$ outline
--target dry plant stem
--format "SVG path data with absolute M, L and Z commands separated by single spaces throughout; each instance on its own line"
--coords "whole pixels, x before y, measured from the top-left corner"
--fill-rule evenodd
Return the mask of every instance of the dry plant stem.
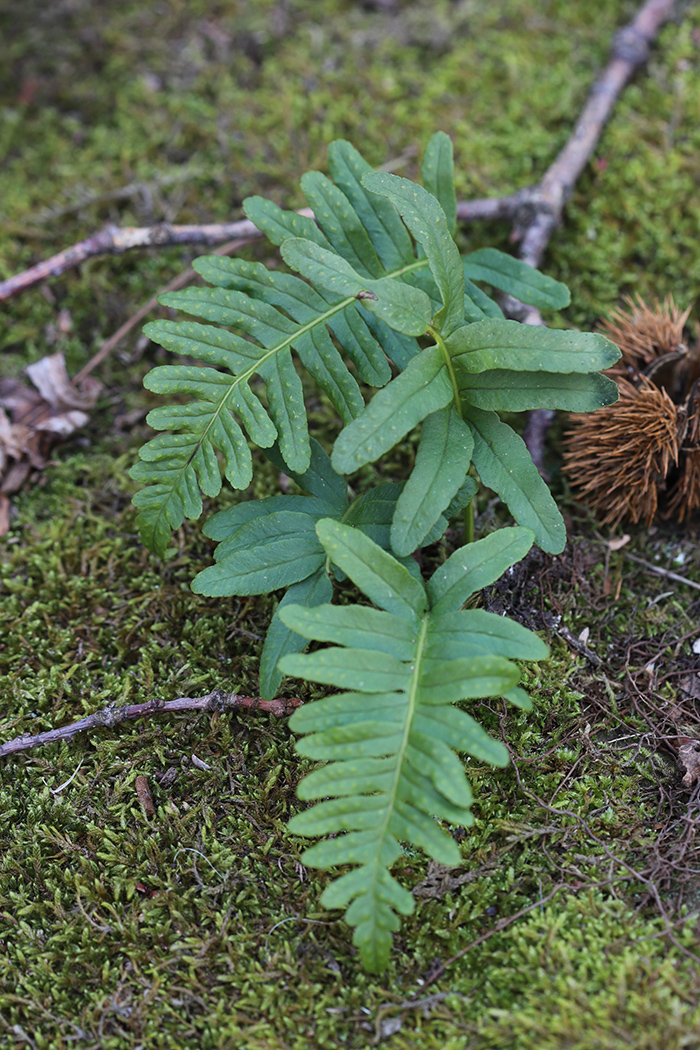
M 46 280 L 60 275 L 90 259 L 105 254 L 117 255 L 138 248 L 192 245 L 213 246 L 234 238 L 242 246 L 264 236 L 251 221 L 245 219 L 229 223 L 179 226 L 164 223 L 151 227 L 119 227 L 111 225 L 34 266 L 29 269 L 0 282 L 0 301 L 4 301 Z M 464 222 L 512 218 L 525 201 L 531 190 L 527 189 L 501 198 L 489 198 L 458 202 L 457 217 Z M 313 218 L 312 209 L 299 209 L 298 214 Z
M 523 202 L 524 214 L 517 217 L 513 233 L 520 241 L 519 257 L 534 267 L 539 266 L 552 234 L 559 223 L 574 186 L 592 155 L 618 97 L 635 70 L 647 60 L 651 43 L 662 25 L 672 17 L 675 0 L 647 0 L 633 20 L 615 35 L 610 61 L 592 87 L 588 100 L 569 139 L 538 185 L 531 190 Z
M 166 223 L 151 227 L 121 228 L 111 225 L 31 268 L 0 283 L 0 301 L 7 299 L 49 278 L 58 276 L 92 258 L 106 254 L 122 254 L 134 248 L 165 247 L 180 245 L 196 245 L 211 246 L 235 239 L 247 243 L 262 236 L 261 232 L 248 219 L 225 224 L 193 225 L 174 226 Z M 307 208 L 299 214 L 312 215 Z
M 675 0 L 647 0 L 633 20 L 616 34 L 610 60 L 592 87 L 588 100 L 568 141 L 539 183 L 523 192 L 516 208 L 512 238 L 520 241 L 519 257 L 534 267 L 539 267 L 550 238 L 561 221 L 564 208 L 572 193 L 574 185 L 592 156 L 618 96 L 636 69 L 647 60 L 650 45 L 662 25 L 672 17 Z M 556 414 L 552 410 L 536 409 L 530 413 L 523 438 L 539 471 L 544 474 L 544 449 L 547 432 Z M 543 325 L 540 311 L 509 296 L 504 305 L 505 314 L 528 324 Z
M 222 713 L 237 710 L 261 711 L 273 714 L 279 718 L 289 715 L 302 704 L 298 698 L 266 700 L 215 690 L 206 696 L 197 698 L 183 697 L 168 701 L 153 700 L 142 704 L 108 707 L 69 725 L 34 735 L 26 734 L 0 745 L 0 758 L 21 751 L 71 738 L 79 733 L 101 727 L 111 728 L 125 721 L 162 713 L 170 714 L 185 711 L 206 711 Z

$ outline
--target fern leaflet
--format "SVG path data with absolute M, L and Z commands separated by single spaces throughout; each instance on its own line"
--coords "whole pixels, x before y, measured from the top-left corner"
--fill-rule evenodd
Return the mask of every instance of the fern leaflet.
M 327 887 L 321 899 L 325 907 L 347 907 L 346 920 L 355 927 L 354 941 L 368 970 L 376 973 L 385 967 L 399 915 L 412 912 L 413 899 L 388 870 L 401 854 L 401 840 L 417 845 L 443 864 L 459 864 L 460 854 L 456 842 L 438 827 L 435 817 L 461 825 L 471 825 L 471 792 L 461 763 L 453 748 L 495 765 L 507 765 L 507 751 L 454 702 L 501 694 L 525 707 L 529 698 L 517 687 L 520 671 L 510 658 L 540 659 L 548 653 L 543 643 L 525 627 L 480 610 L 460 610 L 469 595 L 495 579 L 530 548 L 535 535 L 522 527 L 503 530 L 454 553 L 426 584 L 357 529 L 328 519 L 317 522 L 316 531 L 329 559 L 362 589 L 376 607 L 287 606 L 279 611 L 282 622 L 305 638 L 337 644 L 308 655 L 288 655 L 281 660 L 282 671 L 348 691 L 304 706 L 291 718 L 292 729 L 307 735 L 296 745 L 302 754 L 327 762 L 299 784 L 300 799 L 325 799 L 292 819 L 289 830 L 306 836 L 334 835 L 304 852 L 303 863 L 322 869 L 351 863 L 355 867 Z

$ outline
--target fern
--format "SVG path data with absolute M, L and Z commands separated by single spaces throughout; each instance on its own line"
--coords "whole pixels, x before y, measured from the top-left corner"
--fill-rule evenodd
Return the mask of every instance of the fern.
M 406 554 L 422 542 L 420 526 L 405 527 L 405 520 L 419 503 L 440 514 L 450 496 L 449 488 L 435 481 L 446 470 L 455 485 L 460 483 L 460 470 L 455 468 L 455 457 L 473 461 L 483 481 L 500 495 L 517 521 L 532 528 L 542 549 L 558 554 L 566 542 L 564 523 L 545 484 L 539 478 L 523 441 L 495 413 L 500 410 L 519 411 L 538 406 L 590 412 L 617 399 L 614 382 L 598 373 L 619 358 L 619 349 L 602 336 L 531 328 L 498 318 L 465 321 L 479 310 L 474 300 L 465 307 L 466 271 L 494 282 L 509 292 L 517 289 L 525 301 L 564 304 L 567 300 L 554 285 L 508 260 L 498 274 L 495 251 L 477 254 L 477 265 L 461 259 L 449 232 L 447 216 L 437 200 L 424 189 L 394 175 L 377 173 L 365 176 L 362 184 L 391 201 L 424 251 L 442 303 L 427 330 L 436 342 L 413 358 L 403 373 L 377 394 L 362 414 L 343 430 L 333 452 L 335 469 L 348 473 L 381 456 L 435 410 L 442 414 L 441 429 L 446 429 L 453 411 L 459 419 L 451 424 L 457 436 L 447 444 L 440 460 L 431 455 L 433 475 L 422 465 L 422 477 L 411 486 L 412 504 L 402 506 L 403 523 L 397 519 L 391 541 L 397 553 Z M 434 427 L 429 427 L 427 440 L 434 443 Z
M 210 518 L 203 531 L 217 543 L 214 563 L 195 576 L 193 590 L 217 597 L 285 592 L 272 618 L 260 661 L 260 693 L 270 699 L 286 673 L 345 690 L 297 710 L 292 720 L 302 753 L 327 763 L 300 783 L 300 798 L 325 800 L 292 819 L 291 829 L 302 835 L 331 837 L 305 851 L 304 862 L 316 867 L 355 866 L 329 886 L 321 899 L 328 907 L 343 907 L 367 969 L 383 969 L 400 915 L 412 911 L 413 899 L 389 872 L 405 840 L 446 864 L 458 863 L 460 850 L 434 819 L 469 825 L 471 794 L 457 750 L 499 766 L 507 763 L 507 752 L 455 703 L 496 694 L 527 710 L 515 660 L 544 658 L 545 644 L 520 625 L 463 604 L 526 553 L 534 541 L 547 552 L 561 552 L 566 538 L 563 519 L 521 439 L 499 414 L 544 406 L 586 412 L 615 401 L 618 387 L 600 373 L 619 358 L 619 349 L 599 335 L 528 328 L 506 319 L 480 282 L 542 309 L 561 309 L 570 301 L 567 287 L 501 252 L 485 248 L 462 257 L 454 240 L 457 216 L 450 140 L 440 132 L 428 144 L 422 167 L 423 186 L 374 170 L 347 141 L 329 146 L 330 179 L 317 171 L 304 174 L 301 184 L 316 221 L 254 196 L 243 203 L 247 215 L 276 246 L 292 274 L 241 260 L 205 256 L 193 264 L 208 285 L 166 295 L 160 301 L 197 319 L 147 324 L 146 334 L 170 351 L 196 362 L 158 366 L 146 377 L 145 386 L 172 399 L 147 417 L 159 434 L 144 446 L 131 475 L 146 486 L 134 497 L 145 544 L 161 554 L 184 519 L 201 516 L 204 496 L 218 496 L 224 475 L 234 488 L 245 489 L 252 479 L 251 442 L 296 483 L 302 493 L 243 502 Z M 472 471 L 506 503 L 518 524 L 456 550 L 425 584 L 411 553 L 443 536 L 450 519 L 466 507 L 477 489 Z M 346 476 L 378 459 L 420 425 L 420 439 L 412 471 L 404 483 L 384 484 L 355 496 Z M 334 406 L 342 426 L 330 456 L 309 433 L 298 362 Z M 332 606 L 333 580 L 348 576 L 375 606 Z M 309 641 L 335 643 L 305 656 Z M 367 405 L 359 383 L 377 389 Z
M 455 552 L 426 584 L 356 529 L 325 518 L 315 528 L 329 559 L 353 580 L 378 608 L 286 605 L 281 611 L 281 621 L 307 639 L 338 643 L 309 655 L 287 655 L 282 661 L 283 671 L 349 691 L 300 708 L 291 719 L 292 729 L 307 736 L 296 745 L 300 753 L 328 763 L 302 780 L 298 792 L 301 799 L 328 799 L 295 816 L 289 826 L 297 835 L 337 835 L 304 851 L 303 863 L 320 868 L 349 864 L 356 866 L 325 889 L 321 903 L 330 908 L 347 907 L 346 921 L 356 927 L 354 939 L 366 968 L 377 973 L 387 965 L 392 933 L 399 927 L 398 913 L 409 914 L 414 900 L 388 871 L 401 853 L 400 841 L 412 843 L 443 864 L 454 865 L 461 860 L 456 842 L 439 828 L 433 816 L 460 825 L 471 825 L 471 793 L 462 765 L 452 748 L 500 767 L 508 763 L 508 752 L 454 702 L 499 694 L 528 709 L 530 699 L 516 686 L 521 672 L 509 658 L 538 660 L 548 652 L 536 635 L 517 624 L 481 610 L 460 610 L 468 596 L 496 579 L 531 547 L 535 535 L 525 528 L 507 528 Z
M 344 475 L 379 457 L 423 420 L 425 448 L 396 512 L 392 534 L 394 549 L 405 556 L 422 544 L 465 479 L 472 456 L 482 479 L 504 499 L 517 521 L 532 527 L 543 550 L 562 550 L 565 528 L 545 485 L 539 485 L 525 445 L 494 413 L 548 406 L 583 412 L 608 404 L 618 396 L 614 382 L 598 374 L 620 354 L 603 336 L 528 329 L 503 319 L 497 306 L 472 282 L 481 280 L 539 306 L 560 307 L 569 302 L 566 287 L 500 252 L 486 248 L 462 259 L 453 238 L 456 213 L 450 139 L 438 132 L 429 145 L 422 171 L 429 190 L 393 175 L 374 172 L 350 143 L 336 142 L 328 150 L 333 181 L 318 172 L 306 173 L 301 184 L 318 223 L 255 197 L 245 202 L 246 214 L 280 247 L 284 260 L 305 279 L 240 260 L 204 256 L 194 266 L 212 286 L 165 294 L 160 301 L 210 323 L 159 321 L 146 326 L 149 337 L 175 353 L 195 358 L 207 365 L 168 365 L 155 368 L 145 379 L 147 388 L 163 394 L 191 394 L 195 401 L 153 409 L 147 421 L 162 433 L 143 447 L 131 475 L 148 486 L 135 496 L 142 535 L 148 546 L 162 554 L 175 527 L 202 513 L 202 497 L 219 494 L 222 468 L 232 486 L 246 489 L 253 476 L 247 437 L 264 449 L 276 444 L 287 470 L 303 474 L 310 465 L 311 450 L 301 382 L 292 361 L 292 349 L 330 400 L 345 426 L 332 456 L 335 469 Z M 367 407 L 343 355 L 352 363 L 361 382 L 382 389 Z M 434 344 L 421 350 L 415 338 L 427 334 Z M 400 373 L 390 384 L 390 360 Z

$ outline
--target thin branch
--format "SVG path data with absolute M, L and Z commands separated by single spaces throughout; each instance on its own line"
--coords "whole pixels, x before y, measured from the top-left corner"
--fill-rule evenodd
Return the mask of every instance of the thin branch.
M 145 703 L 118 707 L 108 706 L 78 721 L 63 727 L 34 735 L 25 734 L 0 745 L 0 759 L 16 752 L 72 738 L 79 733 L 101 727 L 113 728 L 122 722 L 156 714 L 171 713 L 186 711 L 208 711 L 221 713 L 236 710 L 263 711 L 274 715 L 279 718 L 289 715 L 303 702 L 297 698 L 284 699 L 279 698 L 269 701 L 215 690 L 206 696 L 197 698 L 183 697 L 168 701 L 153 700 Z
M 647 0 L 632 21 L 615 35 L 610 60 L 593 85 L 585 106 L 567 142 L 540 182 L 522 194 L 511 237 L 520 242 L 519 257 L 534 267 L 539 267 L 551 237 L 561 221 L 564 208 L 571 196 L 576 182 L 592 156 L 618 97 L 636 69 L 647 61 L 651 44 L 662 25 L 672 17 L 675 0 Z M 545 408 L 530 411 L 523 438 L 539 471 L 544 477 L 544 451 L 547 434 L 556 413 Z M 505 314 L 530 325 L 544 325 L 539 309 L 524 304 L 509 296 L 504 304 Z
M 190 225 L 175 226 L 165 223 L 150 227 L 130 227 L 122 228 L 111 225 L 46 260 L 0 283 L 0 302 L 49 278 L 58 276 L 92 258 L 106 254 L 118 255 L 135 248 L 193 245 L 213 246 L 232 239 L 251 240 L 263 236 L 250 220 L 245 219 L 234 222 L 222 224 Z M 307 208 L 301 214 L 312 214 Z
M 534 267 L 539 266 L 553 232 L 560 223 L 564 208 L 571 196 L 576 182 L 591 158 L 619 95 L 637 68 L 647 61 L 652 43 L 662 25 L 673 16 L 674 0 L 647 0 L 630 23 L 618 31 L 614 38 L 610 60 L 592 86 L 588 99 L 568 141 L 538 184 L 523 195 L 523 202 L 513 230 L 513 238 L 520 241 L 519 257 Z M 542 324 L 541 319 L 532 321 L 526 322 Z
M 47 279 L 60 275 L 92 258 L 106 254 L 119 255 L 136 248 L 156 247 L 160 248 L 187 245 L 213 246 L 225 241 L 238 240 L 240 247 L 260 238 L 264 235 L 250 220 L 245 219 L 228 223 L 197 225 L 174 225 L 163 223 L 150 227 L 118 227 L 112 224 L 98 232 L 26 270 L 0 282 L 0 302 L 8 299 Z M 503 197 L 478 199 L 474 201 L 460 201 L 457 205 L 457 217 L 464 222 L 483 220 L 513 219 L 533 191 L 529 188 Z M 313 211 L 307 208 L 298 210 L 298 214 L 313 218 Z
M 700 591 L 700 584 L 683 576 L 649 562 L 639 557 L 628 552 L 623 552 L 625 557 L 634 562 L 644 567 L 650 572 L 683 584 Z

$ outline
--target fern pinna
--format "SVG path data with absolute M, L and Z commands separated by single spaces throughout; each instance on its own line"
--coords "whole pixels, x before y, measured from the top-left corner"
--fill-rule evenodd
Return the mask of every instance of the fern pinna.
M 387 964 L 392 932 L 399 928 L 397 913 L 410 914 L 414 899 L 388 871 L 401 853 L 400 840 L 414 844 L 445 865 L 460 863 L 460 848 L 435 824 L 434 816 L 465 827 L 471 824 L 471 794 L 462 764 L 452 748 L 498 766 L 508 764 L 505 745 L 491 739 L 471 716 L 453 705 L 457 701 L 500 694 L 521 708 L 530 709 L 529 697 L 517 684 L 521 673 L 512 659 L 537 660 L 547 656 L 547 648 L 537 636 L 517 623 L 479 609 L 462 610 L 463 603 L 527 553 L 535 535 L 524 527 L 506 528 L 456 551 L 426 582 L 356 530 L 326 518 L 315 527 L 329 559 L 352 579 L 377 608 L 356 606 L 308 608 L 289 604 L 282 612 L 283 622 L 307 639 L 338 643 L 333 647 L 283 658 L 285 672 L 347 690 L 300 708 L 291 718 L 292 729 L 308 735 L 296 746 L 302 754 L 328 763 L 302 780 L 298 793 L 302 799 L 328 799 L 293 817 L 289 829 L 301 835 L 338 835 L 308 849 L 301 858 L 306 865 L 324 868 L 348 863 L 356 866 L 327 887 L 321 902 L 332 909 L 349 905 L 345 919 L 356 928 L 354 939 L 366 968 L 377 973 Z
M 200 363 L 157 366 L 144 380 L 150 390 L 194 399 L 154 409 L 147 421 L 161 433 L 143 447 L 131 475 L 146 486 L 134 498 L 145 544 L 161 554 L 184 519 L 202 515 L 202 497 L 219 495 L 222 473 L 235 488 L 246 489 L 252 479 L 251 441 L 297 484 L 302 493 L 243 502 L 210 518 L 204 532 L 218 543 L 214 564 L 198 574 L 192 588 L 208 596 L 251 595 L 286 589 L 270 624 L 260 663 L 260 693 L 272 697 L 286 672 L 350 691 L 304 707 L 292 718 L 303 752 L 328 763 L 301 783 L 301 798 L 330 798 L 292 820 L 292 830 L 306 835 L 346 833 L 307 850 L 305 862 L 319 866 L 357 865 L 326 890 L 323 903 L 347 908 L 366 967 L 376 970 L 385 965 L 392 932 L 413 901 L 388 872 L 405 839 L 445 863 L 457 862 L 460 852 L 432 818 L 469 824 L 470 794 L 462 766 L 450 746 L 495 764 L 504 764 L 508 753 L 454 702 L 496 694 L 528 707 L 513 659 L 540 659 L 547 653 L 542 641 L 513 622 L 461 605 L 525 554 L 533 542 L 555 554 L 565 546 L 564 522 L 523 441 L 498 413 L 546 407 L 585 412 L 616 401 L 617 386 L 599 373 L 617 360 L 619 349 L 601 335 L 529 328 L 507 320 L 481 283 L 543 309 L 567 306 L 567 287 L 501 252 L 485 248 L 462 257 L 454 240 L 456 209 L 450 140 L 440 132 L 428 144 L 422 168 L 424 187 L 387 173 L 377 173 L 347 141 L 329 146 L 330 177 L 307 172 L 301 184 L 316 221 L 254 196 L 243 203 L 247 215 L 276 246 L 293 274 L 237 259 L 204 256 L 193 265 L 209 286 L 163 295 L 160 302 L 191 314 L 197 321 L 156 321 L 144 329 L 157 344 Z M 470 468 L 501 497 L 518 524 L 456 551 L 425 585 L 411 553 L 443 536 L 450 518 L 466 507 L 477 489 Z M 354 496 L 346 476 L 381 457 L 418 425 L 422 429 L 410 477 Z M 341 430 L 330 455 L 309 433 L 302 388 L 292 352 L 336 408 Z M 352 578 L 376 607 L 333 607 L 331 571 Z M 301 655 L 309 640 L 337 642 L 337 647 Z M 378 388 L 367 403 L 360 385 Z

